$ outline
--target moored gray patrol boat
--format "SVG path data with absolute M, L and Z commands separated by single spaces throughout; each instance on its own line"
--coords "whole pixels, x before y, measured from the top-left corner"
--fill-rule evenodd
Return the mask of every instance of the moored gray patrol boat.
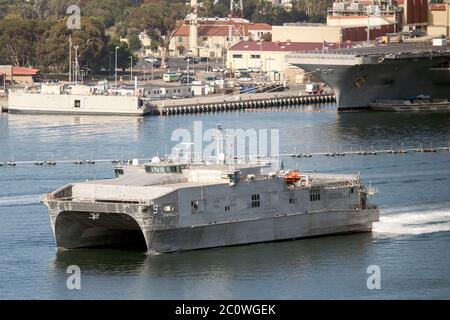
M 368 191 L 361 183 L 359 175 L 304 173 L 296 171 L 283 171 L 269 172 L 270 168 L 267 164 L 181 163 L 169 160 L 115 167 L 117 178 L 69 184 L 45 196 L 42 201 L 48 208 L 57 247 L 67 249 L 106 246 L 134 245 L 156 253 L 293 239 L 347 233 L 372 231 L 372 223 L 379 220 L 379 212 L 376 206 L 370 204 L 367 199 Z

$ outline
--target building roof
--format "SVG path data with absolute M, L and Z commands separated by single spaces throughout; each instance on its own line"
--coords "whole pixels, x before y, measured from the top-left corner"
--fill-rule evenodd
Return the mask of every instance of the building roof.
M 17 76 L 18 75 L 36 75 L 39 71 L 39 69 L 28 68 L 24 67 L 19 67 L 13 66 L 12 69 L 12 74 Z
M 253 51 L 257 52 L 262 51 L 283 52 L 306 51 L 322 50 L 324 43 L 320 42 L 278 42 L 241 41 L 230 48 L 231 51 Z M 326 48 L 334 49 L 339 48 L 339 44 L 326 42 Z M 341 44 L 341 47 L 347 47 L 349 44 Z
M 200 23 L 197 28 L 199 37 L 210 36 L 220 36 L 225 37 L 230 35 L 230 29 L 233 25 L 244 31 L 244 35 L 248 35 L 250 31 L 257 30 L 264 31 L 268 31 L 272 30 L 272 26 L 268 24 L 264 23 L 236 23 L 224 21 L 209 21 L 206 23 Z M 175 34 L 175 36 L 184 36 L 186 37 L 190 35 L 190 26 L 184 24 Z
M 430 10 L 433 11 L 446 11 L 447 9 L 447 5 L 449 4 L 445 3 L 440 3 L 436 4 L 431 4 L 430 6 Z
M 208 36 L 228 36 L 230 33 L 230 28 L 227 24 L 227 26 L 204 25 L 198 25 L 197 31 L 199 37 Z M 186 37 L 190 35 L 190 27 L 187 25 L 183 25 L 175 34 L 175 36 L 186 36 Z
M 272 30 L 272 26 L 266 23 L 251 23 L 247 25 L 247 29 L 250 30 L 265 30 L 269 31 Z

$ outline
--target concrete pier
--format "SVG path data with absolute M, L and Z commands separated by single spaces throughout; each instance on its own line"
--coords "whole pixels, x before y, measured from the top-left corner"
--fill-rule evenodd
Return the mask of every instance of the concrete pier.
M 311 95 L 305 95 L 301 93 L 296 93 L 292 91 L 285 91 L 283 92 L 271 92 L 223 96 L 223 95 L 204 96 L 178 100 L 174 99 L 167 100 L 153 101 L 153 114 L 160 115 L 167 115 L 186 114 L 210 112 L 244 110 L 259 109 L 275 107 L 286 107 L 294 105 L 304 105 L 328 103 L 335 102 L 335 97 L 333 94 Z

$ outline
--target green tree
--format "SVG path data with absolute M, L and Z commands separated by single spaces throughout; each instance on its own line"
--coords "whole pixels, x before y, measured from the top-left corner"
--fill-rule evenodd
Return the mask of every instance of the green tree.
M 69 63 L 69 36 L 72 37 L 73 46 L 78 46 L 77 55 L 78 53 L 78 62 L 81 68 L 87 73 L 99 71 L 103 65 L 105 67 L 109 65 L 106 64 L 108 52 L 107 46 L 108 42 L 108 38 L 105 34 L 105 29 L 100 21 L 90 17 L 82 17 L 81 26 L 81 30 L 69 30 L 66 26 L 66 20 L 61 20 L 54 24 L 45 34 L 46 41 L 38 47 L 38 54 L 40 61 L 40 65 L 51 71 L 58 72 L 67 71 Z M 74 48 L 72 48 L 73 53 L 72 57 L 75 58 L 74 53 Z
M 145 31 L 151 39 L 155 41 L 162 50 L 162 64 L 164 64 L 168 55 L 170 42 L 176 32 L 181 26 L 180 20 L 184 20 L 191 9 L 186 5 L 184 1 L 177 1 L 173 0 L 169 2 L 160 0 L 151 1 L 149 0 L 139 8 L 131 12 L 130 16 L 128 18 L 128 26 L 135 31 Z
M 139 51 L 142 47 L 142 44 L 137 33 L 138 32 L 131 32 L 128 36 L 128 45 L 131 51 L 135 52 Z
M 128 67 L 129 69 L 131 62 L 131 55 L 133 58 L 133 64 L 134 66 L 137 62 L 137 56 L 133 54 L 133 53 L 130 49 L 127 43 L 119 40 L 120 39 L 115 38 L 111 38 L 109 42 L 108 43 L 108 48 L 109 52 L 113 53 L 114 57 L 112 58 L 115 59 L 115 53 L 116 47 L 118 47 L 117 52 L 117 68 L 121 68 L 124 72 Z M 115 61 L 113 61 L 113 69 L 114 67 Z M 108 58 L 109 60 L 109 55 Z
M 203 5 L 198 11 L 198 15 L 201 17 L 227 17 L 229 16 L 230 6 L 230 1 L 228 0 L 218 0 L 216 4 L 214 0 L 203 0 Z
M 85 0 L 82 10 L 83 15 L 96 17 L 103 22 L 106 28 L 108 28 L 124 20 L 132 9 L 140 5 L 141 1 L 135 0 L 110 0 L 106 1 L 92 0 Z
M 0 21 L 0 54 L 6 63 L 18 66 L 34 66 L 37 64 L 36 57 L 36 50 L 45 40 L 44 33 L 50 24 L 46 21 L 30 19 L 24 19 L 18 15 L 10 14 Z

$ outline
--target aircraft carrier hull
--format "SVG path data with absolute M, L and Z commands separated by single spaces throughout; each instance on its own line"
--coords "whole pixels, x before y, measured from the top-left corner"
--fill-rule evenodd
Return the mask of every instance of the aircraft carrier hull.
M 404 99 L 420 95 L 428 95 L 435 99 L 450 99 L 450 82 L 449 53 L 442 53 L 434 54 L 423 52 L 416 54 L 408 54 L 403 52 L 397 56 L 381 55 L 383 54 L 365 56 L 356 54 L 352 56 L 344 55 L 295 54 L 287 58 L 288 62 L 317 76 L 333 90 L 336 96 L 338 110 L 365 108 L 378 100 L 395 99 Z

